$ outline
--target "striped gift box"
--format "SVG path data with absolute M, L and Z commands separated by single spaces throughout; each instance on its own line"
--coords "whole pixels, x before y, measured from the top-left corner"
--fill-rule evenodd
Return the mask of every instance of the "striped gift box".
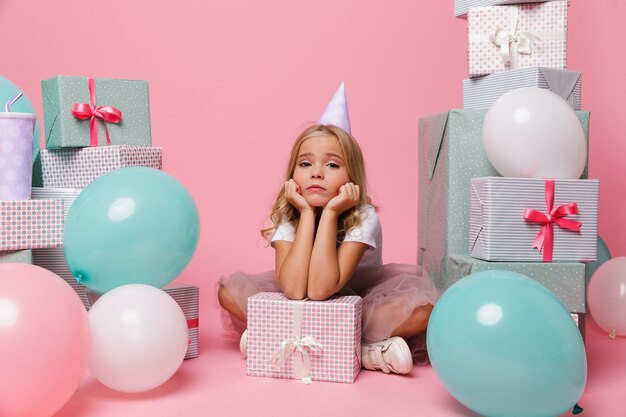
M 63 278 L 75 291 L 83 303 L 86 309 L 89 309 L 90 305 L 84 286 L 80 285 L 69 270 L 65 258 L 63 248 L 54 248 L 50 249 L 33 249 L 33 263 L 51 271 Z M 65 220 L 72 205 L 82 190 L 80 189 L 68 189 L 48 188 L 32 187 L 32 199 L 49 199 L 51 198 L 63 200 L 63 215 Z
M 524 220 L 527 209 L 546 214 L 550 211 L 547 207 L 547 188 L 549 183 L 553 180 L 554 188 L 553 209 L 576 202 L 578 214 L 564 215 L 563 220 L 581 222 L 580 231 L 573 230 L 560 223 L 551 221 L 553 241 L 553 254 L 550 260 L 588 262 L 596 260 L 597 249 L 598 194 L 599 180 L 578 180 L 564 179 L 548 180 L 528 178 L 485 177 L 471 179 L 470 222 L 469 244 L 470 256 L 480 259 L 495 261 L 551 261 L 545 257 L 549 245 L 545 243 L 540 251 L 534 248 L 536 239 L 540 236 L 548 237 L 543 225 L 535 220 Z
M 143 166 L 161 170 L 162 166 L 162 148 L 154 147 L 122 145 L 103 146 L 80 148 L 69 148 L 50 150 L 40 150 L 40 156 L 43 181 L 43 186 L 49 188 L 84 188 L 97 178 L 107 173 L 123 167 L 134 166 Z
M 492 6 L 499 5 L 504 5 L 522 3 L 544 2 L 547 1 L 557 1 L 555 0 L 526 0 L 522 1 L 518 0 L 454 0 L 454 17 L 466 18 L 468 13 L 471 8 L 480 7 Z
M 566 69 L 567 33 L 567 1 L 553 1 L 545 3 L 532 3 L 516 5 L 479 7 L 470 9 L 468 16 L 468 53 L 469 77 L 475 77 L 519 68 L 542 67 Z
M 489 108 L 500 97 L 507 92 L 524 87 L 536 87 L 549 90 L 565 99 L 573 109 L 580 110 L 581 104 L 581 73 L 572 71 L 549 68 L 525 68 L 504 72 L 495 73 L 484 77 L 472 78 L 463 80 L 463 97 L 465 109 L 474 109 Z
M 289 300 L 281 293 L 262 292 L 248 298 L 248 330 L 247 375 L 255 376 L 294 379 L 348 383 L 352 383 L 360 371 L 361 327 L 361 298 L 357 296 L 336 296 L 326 301 L 298 300 Z
M 184 314 L 187 321 L 189 336 L 189 344 L 185 359 L 190 359 L 198 357 L 199 353 L 199 287 L 184 283 L 178 283 L 174 282 L 161 289 L 168 294 L 177 302 Z M 89 305 L 88 309 L 97 301 L 100 295 L 91 291 L 87 290 Z

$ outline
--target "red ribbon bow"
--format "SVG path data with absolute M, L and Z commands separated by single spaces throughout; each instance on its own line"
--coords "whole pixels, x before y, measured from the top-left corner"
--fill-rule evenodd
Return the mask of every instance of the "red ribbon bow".
M 110 106 L 100 106 L 96 107 L 95 102 L 95 81 L 93 77 L 88 77 L 88 85 L 90 97 L 90 104 L 84 103 L 75 103 L 72 112 L 75 117 L 82 120 L 90 119 L 90 146 L 98 146 L 98 139 L 97 118 L 104 120 L 106 134 L 107 144 L 111 144 L 107 123 L 120 123 L 122 118 L 122 112 L 117 108 Z
M 553 209 L 555 189 L 555 179 L 549 179 L 545 181 L 545 197 L 548 214 L 543 213 L 532 209 L 525 209 L 524 216 L 525 220 L 543 224 L 533 243 L 533 248 L 540 250 L 544 247 L 543 262 L 551 262 L 553 255 L 554 236 L 553 223 L 555 223 L 562 228 L 579 232 L 582 223 L 574 220 L 564 219 L 565 216 L 578 214 L 578 208 L 576 203 L 565 204 Z

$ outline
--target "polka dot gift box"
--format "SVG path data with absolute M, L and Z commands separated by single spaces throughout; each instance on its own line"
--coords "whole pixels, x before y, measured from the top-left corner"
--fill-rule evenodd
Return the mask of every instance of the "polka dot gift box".
M 254 376 L 295 379 L 299 379 L 306 383 L 317 381 L 352 383 L 360 371 L 361 327 L 361 298 L 357 296 L 336 296 L 326 301 L 298 300 L 289 300 L 281 293 L 262 292 L 248 298 L 248 326 L 247 375 Z
M 567 19 L 568 3 L 564 1 L 552 1 L 545 3 L 532 3 L 516 5 L 480 7 L 470 9 L 468 16 L 468 60 L 470 78 L 518 68 L 541 67 L 566 69 L 567 29 Z
M 43 187 L 50 188 L 84 188 L 97 178 L 119 168 L 131 166 L 142 166 L 162 170 L 162 148 L 156 147 L 117 145 L 68 149 L 40 150 L 40 158 L 43 183 Z
M 63 243 L 63 201 L 56 199 L 48 199 L 44 200 L 0 200 L 0 251 L 12 251 L 26 249 L 62 247 Z
M 33 134 L 36 117 L 34 113 L 0 112 L 0 200 L 25 200 L 30 198 L 31 192 L 31 187 L 33 143 Z
M 46 149 L 95 146 L 108 144 L 123 145 L 151 146 L 150 107 L 149 109 L 148 81 L 68 76 L 58 76 L 42 81 L 42 93 L 44 113 Z

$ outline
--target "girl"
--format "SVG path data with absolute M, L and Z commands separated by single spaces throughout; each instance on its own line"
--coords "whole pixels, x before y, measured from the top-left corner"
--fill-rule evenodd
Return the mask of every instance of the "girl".
M 261 231 L 275 250 L 275 271 L 254 275 L 239 272 L 218 281 L 218 298 L 223 310 L 223 325 L 243 332 L 240 347 L 244 355 L 247 348 L 245 326 L 248 297 L 260 291 L 281 291 L 289 298 L 323 300 L 337 293 L 363 296 L 363 327 L 362 364 L 365 369 L 404 374 L 411 371 L 414 357 L 425 351 L 424 334 L 432 308 L 439 294 L 430 280 L 418 275 L 418 266 L 412 265 L 382 265 L 382 233 L 376 210 L 367 194 L 366 178 L 363 159 L 360 148 L 350 132 L 342 84 L 320 122 L 330 121 L 335 124 L 320 123 L 310 127 L 301 134 L 293 145 L 284 183 L 278 194 L 271 215 L 272 227 Z M 344 103 L 337 119 L 334 109 L 337 101 Z M 411 341 L 413 353 L 406 342 L 406 338 Z

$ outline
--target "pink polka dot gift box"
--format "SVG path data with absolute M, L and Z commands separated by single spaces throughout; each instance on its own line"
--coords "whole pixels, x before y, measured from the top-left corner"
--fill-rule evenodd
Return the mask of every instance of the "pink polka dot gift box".
M 63 247 L 63 201 L 56 199 L 46 199 L 44 200 L 0 200 L 0 251 L 12 251 L 26 249 Z
M 542 67 L 561 69 L 566 69 L 567 31 L 567 19 L 568 5 L 567 1 L 552 1 L 545 3 L 532 3 L 515 5 L 479 7 L 470 9 L 468 16 L 468 53 L 469 77 L 475 77 L 519 68 Z
M 263 292 L 248 298 L 248 324 L 247 375 L 254 376 L 293 379 L 299 379 L 306 383 L 313 381 L 322 381 L 346 383 L 353 383 L 361 368 L 360 352 L 361 346 L 361 298 L 357 296 L 336 296 L 324 301 L 300 300 L 289 300 L 281 293 Z
M 97 178 L 116 169 L 131 166 L 142 166 L 162 170 L 162 148 L 156 147 L 121 145 L 112 145 L 81 148 L 70 148 L 50 150 L 41 150 L 40 155 L 43 183 L 43 187 L 50 188 L 84 188 Z

